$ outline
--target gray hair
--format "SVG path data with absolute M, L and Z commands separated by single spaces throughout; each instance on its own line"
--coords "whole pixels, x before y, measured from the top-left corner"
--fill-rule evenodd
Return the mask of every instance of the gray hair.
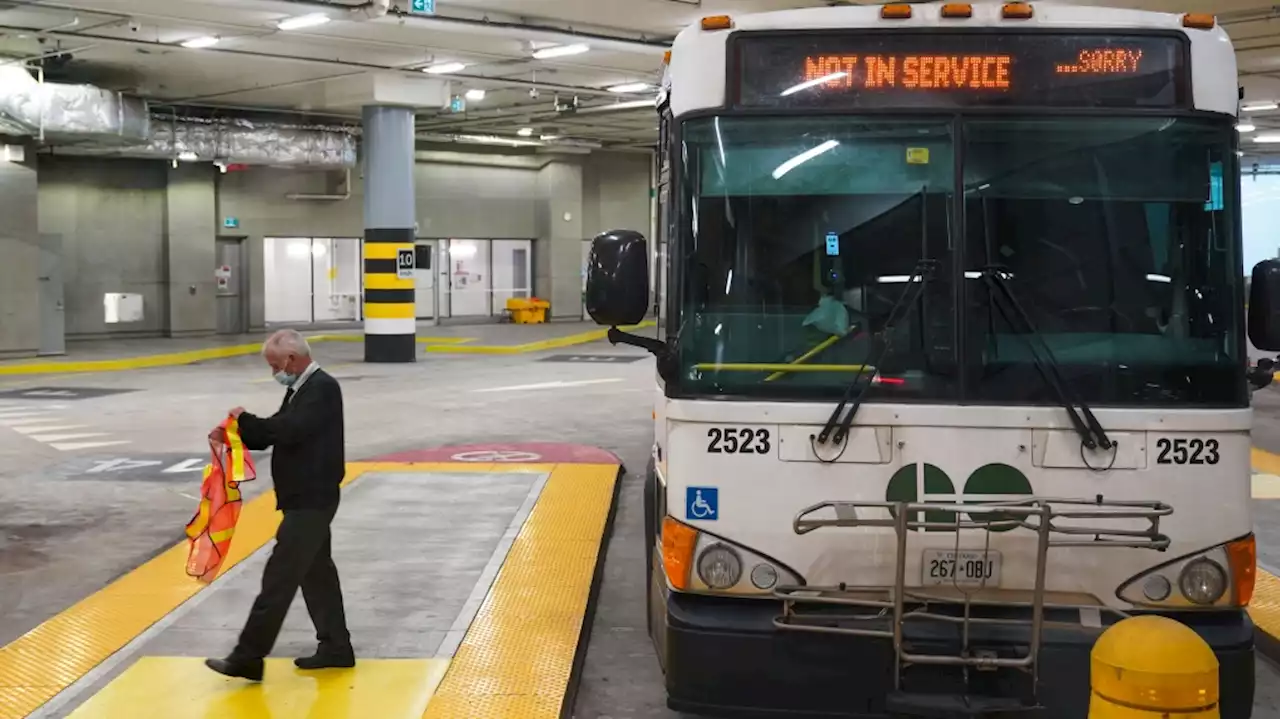
M 264 343 L 262 347 L 262 355 L 267 355 L 272 349 L 288 354 L 293 354 L 304 357 L 311 357 L 311 348 L 305 337 L 298 330 L 288 329 L 283 329 L 272 334 Z

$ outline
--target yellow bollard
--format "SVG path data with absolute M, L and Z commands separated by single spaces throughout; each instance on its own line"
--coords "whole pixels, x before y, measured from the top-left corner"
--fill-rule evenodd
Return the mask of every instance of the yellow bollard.
M 1089 719 L 1152 719 L 1159 716 L 1175 715 L 1180 719 L 1219 719 L 1219 665 L 1215 655 L 1206 642 L 1191 629 L 1174 620 L 1159 616 L 1140 616 L 1126 619 L 1112 626 L 1098 638 L 1091 653 L 1091 690 Z

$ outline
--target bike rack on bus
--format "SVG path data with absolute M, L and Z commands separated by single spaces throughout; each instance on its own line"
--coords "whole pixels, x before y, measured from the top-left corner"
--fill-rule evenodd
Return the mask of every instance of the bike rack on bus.
M 896 535 L 896 566 L 893 586 L 788 586 L 775 589 L 774 595 L 783 601 L 783 614 L 773 621 L 777 629 L 892 639 L 896 657 L 892 691 L 902 691 L 902 669 L 912 665 L 962 666 L 967 683 L 969 670 L 1017 669 L 1031 674 L 1033 687 L 1038 684 L 1038 660 L 1046 609 L 1089 610 L 1125 616 L 1125 612 L 1100 605 L 1045 604 L 1045 576 L 1049 549 L 1057 547 L 1135 548 L 1164 551 L 1171 541 L 1159 531 L 1160 518 L 1173 514 L 1173 508 L 1161 502 L 1105 500 L 1101 495 L 1094 500 L 1034 497 L 1019 500 L 968 503 L 926 502 L 822 502 L 801 510 L 793 521 L 794 533 L 801 535 L 827 528 L 893 528 Z M 907 539 L 914 530 L 954 531 L 956 551 L 981 552 L 985 558 L 991 550 L 991 533 L 1025 529 L 1037 533 L 1036 572 L 1031 601 L 974 600 L 973 595 L 986 589 L 985 582 L 969 589 L 953 582 L 964 598 L 942 596 L 906 587 Z M 929 620 L 961 625 L 961 646 L 959 654 L 925 654 L 910 652 L 904 641 L 905 622 Z M 1029 650 L 1024 656 L 998 657 L 970 651 L 972 625 L 1030 626 Z M 1031 619 L 972 616 L 974 607 L 1031 608 Z M 796 609 L 806 605 L 814 607 L 861 607 L 879 610 L 873 613 L 847 614 L 803 614 Z M 839 621 L 849 622 L 883 620 L 892 610 L 892 629 L 856 628 L 831 625 Z M 961 530 L 983 531 L 985 542 L 984 548 L 961 547 Z M 1088 525 L 1093 520 L 1146 522 L 1140 529 Z M 962 605 L 961 617 L 930 610 L 930 605 Z M 954 521 L 936 521 L 940 512 L 954 517 Z M 814 517 L 821 512 L 835 517 Z

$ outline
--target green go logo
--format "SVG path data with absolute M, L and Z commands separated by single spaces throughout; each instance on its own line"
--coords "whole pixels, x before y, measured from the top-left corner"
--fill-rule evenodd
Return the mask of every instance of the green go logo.
M 1025 475 L 1014 467 L 1001 463 L 988 464 L 977 469 L 967 478 L 962 492 L 958 494 L 951 478 L 937 465 L 923 463 L 903 466 L 890 479 L 886 489 L 886 502 L 913 502 L 932 501 L 957 503 L 1021 499 L 1033 494 L 1031 483 Z M 941 523 L 956 523 L 956 513 L 937 510 L 919 512 L 914 520 Z M 990 514 L 991 519 L 1010 519 L 1008 515 Z M 1011 531 L 1011 527 L 991 531 Z M 931 531 L 948 531 L 943 528 Z

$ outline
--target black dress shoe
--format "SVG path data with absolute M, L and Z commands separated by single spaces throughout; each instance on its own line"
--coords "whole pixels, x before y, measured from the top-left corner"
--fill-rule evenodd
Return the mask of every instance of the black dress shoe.
M 263 660 L 241 660 L 229 658 L 219 659 L 206 659 L 205 665 L 217 673 L 230 677 L 246 679 L 252 681 L 262 681 L 264 672 L 264 665 Z
M 297 667 L 304 670 L 313 670 L 333 668 L 350 668 L 355 666 L 355 658 L 353 650 L 349 648 L 339 650 L 320 648 L 315 654 L 309 657 L 296 658 L 294 662 Z

